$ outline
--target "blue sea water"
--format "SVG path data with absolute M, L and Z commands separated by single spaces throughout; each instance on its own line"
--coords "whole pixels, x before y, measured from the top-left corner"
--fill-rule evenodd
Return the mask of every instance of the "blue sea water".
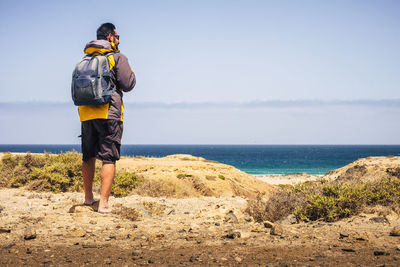
M 174 154 L 189 154 L 235 166 L 237 168 L 252 175 L 277 175 L 304 172 L 318 175 L 322 175 L 331 170 L 342 167 L 360 158 L 371 156 L 377 156 L 400 155 L 400 145 L 122 145 L 121 150 L 121 154 L 125 156 L 135 156 L 158 157 Z M 74 150 L 80 152 L 80 145 L 0 145 L 0 152 L 24 152 L 41 153 L 45 152 L 60 153 Z

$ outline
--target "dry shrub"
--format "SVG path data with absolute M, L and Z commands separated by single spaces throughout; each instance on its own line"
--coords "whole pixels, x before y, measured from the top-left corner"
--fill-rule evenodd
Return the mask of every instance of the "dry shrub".
M 165 210 L 166 209 L 166 205 L 155 203 L 157 202 L 145 201 L 141 203 L 142 206 L 153 215 L 158 215 L 162 214 Z
M 177 195 L 177 191 L 175 186 L 169 183 L 163 182 L 164 181 L 150 180 L 146 180 L 134 190 L 134 194 L 135 193 L 139 195 L 155 197 L 174 197 Z
M 140 212 L 133 208 L 126 207 L 120 204 L 117 204 L 113 206 L 113 210 L 112 213 L 116 214 L 122 217 L 131 221 L 136 221 L 140 219 L 141 218 L 140 213 Z
M 212 190 L 203 183 L 199 178 L 195 177 L 193 179 L 192 177 L 192 182 L 194 189 L 200 193 L 204 196 L 214 196 L 215 194 Z
M 260 222 L 267 220 L 274 222 L 282 219 L 286 217 L 291 214 L 293 214 L 296 208 L 305 206 L 307 200 L 305 195 L 293 192 L 286 189 L 280 188 L 273 193 L 268 199 L 263 199 L 259 194 L 256 199 L 250 200 L 248 202 L 247 213 L 254 218 L 255 221 Z

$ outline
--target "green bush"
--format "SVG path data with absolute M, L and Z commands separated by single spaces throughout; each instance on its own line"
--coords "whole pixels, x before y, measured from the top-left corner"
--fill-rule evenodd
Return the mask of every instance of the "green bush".
M 120 172 L 116 174 L 111 192 L 112 195 L 116 197 L 124 197 L 130 194 L 132 190 L 142 183 L 143 181 L 142 177 L 139 176 L 134 173 L 128 172 Z
M 7 152 L 3 157 L 0 164 L 0 187 L 11 187 L 16 188 L 24 186 L 31 190 L 42 191 L 50 191 L 55 193 L 72 191 L 83 192 L 82 167 L 82 156 L 76 152 L 70 152 L 56 155 L 46 153 L 44 154 L 33 155 L 29 153 L 25 155 L 13 155 Z M 124 172 L 118 172 L 115 178 L 111 194 L 117 197 L 122 197 L 127 195 L 143 180 L 134 173 Z M 95 184 L 100 184 L 100 167 L 96 166 L 94 181 Z
M 378 181 L 365 183 L 361 181 L 346 183 L 321 181 L 300 183 L 293 186 L 283 186 L 272 194 L 268 200 L 263 202 L 249 202 L 248 211 L 257 221 L 268 220 L 275 221 L 281 219 L 290 214 L 294 213 L 299 221 L 312 221 L 320 219 L 327 221 L 334 221 L 360 213 L 366 206 L 382 205 L 389 207 L 397 213 L 400 209 L 400 180 L 395 180 L 382 179 Z

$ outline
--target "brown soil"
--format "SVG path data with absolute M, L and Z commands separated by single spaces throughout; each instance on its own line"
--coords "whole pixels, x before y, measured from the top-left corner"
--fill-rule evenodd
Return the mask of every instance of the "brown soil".
M 179 192 L 193 192 L 184 198 L 147 197 L 134 194 L 123 198 L 110 198 L 114 211 L 110 214 L 95 213 L 96 206 L 90 207 L 81 204 L 84 198 L 82 193 L 60 193 L 33 192 L 22 189 L 0 189 L 0 266 L 109 266 L 140 266 L 144 265 L 163 266 L 392 266 L 400 266 L 400 217 L 385 206 L 371 208 L 356 216 L 331 223 L 319 221 L 315 222 L 290 224 L 289 220 L 283 220 L 281 225 L 275 224 L 272 229 L 254 221 L 245 213 L 248 197 L 258 191 L 268 193 L 273 187 L 237 170 L 233 167 L 185 155 L 178 155 L 159 159 L 122 159 L 117 168 L 132 170 L 144 176 L 147 180 L 168 182 Z M 395 157 L 363 159 L 328 174 L 327 179 L 361 179 L 372 180 L 378 177 L 400 177 L 400 159 Z M 207 197 L 203 194 L 216 194 Z
M 383 207 L 378 207 L 360 215 L 333 223 L 319 222 L 281 225 L 274 228 L 275 235 L 271 235 L 271 229 L 250 219 L 244 211 L 247 205 L 247 200 L 239 197 L 206 197 L 179 199 L 153 198 L 134 195 L 129 197 L 110 200 L 114 205 L 114 213 L 105 215 L 95 212 L 92 208 L 80 204 L 83 199 L 83 193 L 67 193 L 59 194 L 30 192 L 19 189 L 2 189 L 0 193 L 0 265 L 5 266 L 25 265 L 38 266 L 63 266 L 100 265 L 125 266 L 142 265 L 165 266 L 316 266 L 398 266 L 400 262 L 400 236 L 390 236 L 391 229 L 400 225 L 399 216 Z

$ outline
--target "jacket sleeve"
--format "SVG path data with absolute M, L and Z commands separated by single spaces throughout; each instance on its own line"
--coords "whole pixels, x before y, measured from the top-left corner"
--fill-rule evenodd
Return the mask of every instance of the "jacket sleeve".
M 122 91 L 127 92 L 131 91 L 134 87 L 136 83 L 136 78 L 133 70 L 130 66 L 128 60 L 126 56 L 120 53 L 119 52 L 119 57 L 117 62 L 116 65 L 116 77 L 118 86 Z

